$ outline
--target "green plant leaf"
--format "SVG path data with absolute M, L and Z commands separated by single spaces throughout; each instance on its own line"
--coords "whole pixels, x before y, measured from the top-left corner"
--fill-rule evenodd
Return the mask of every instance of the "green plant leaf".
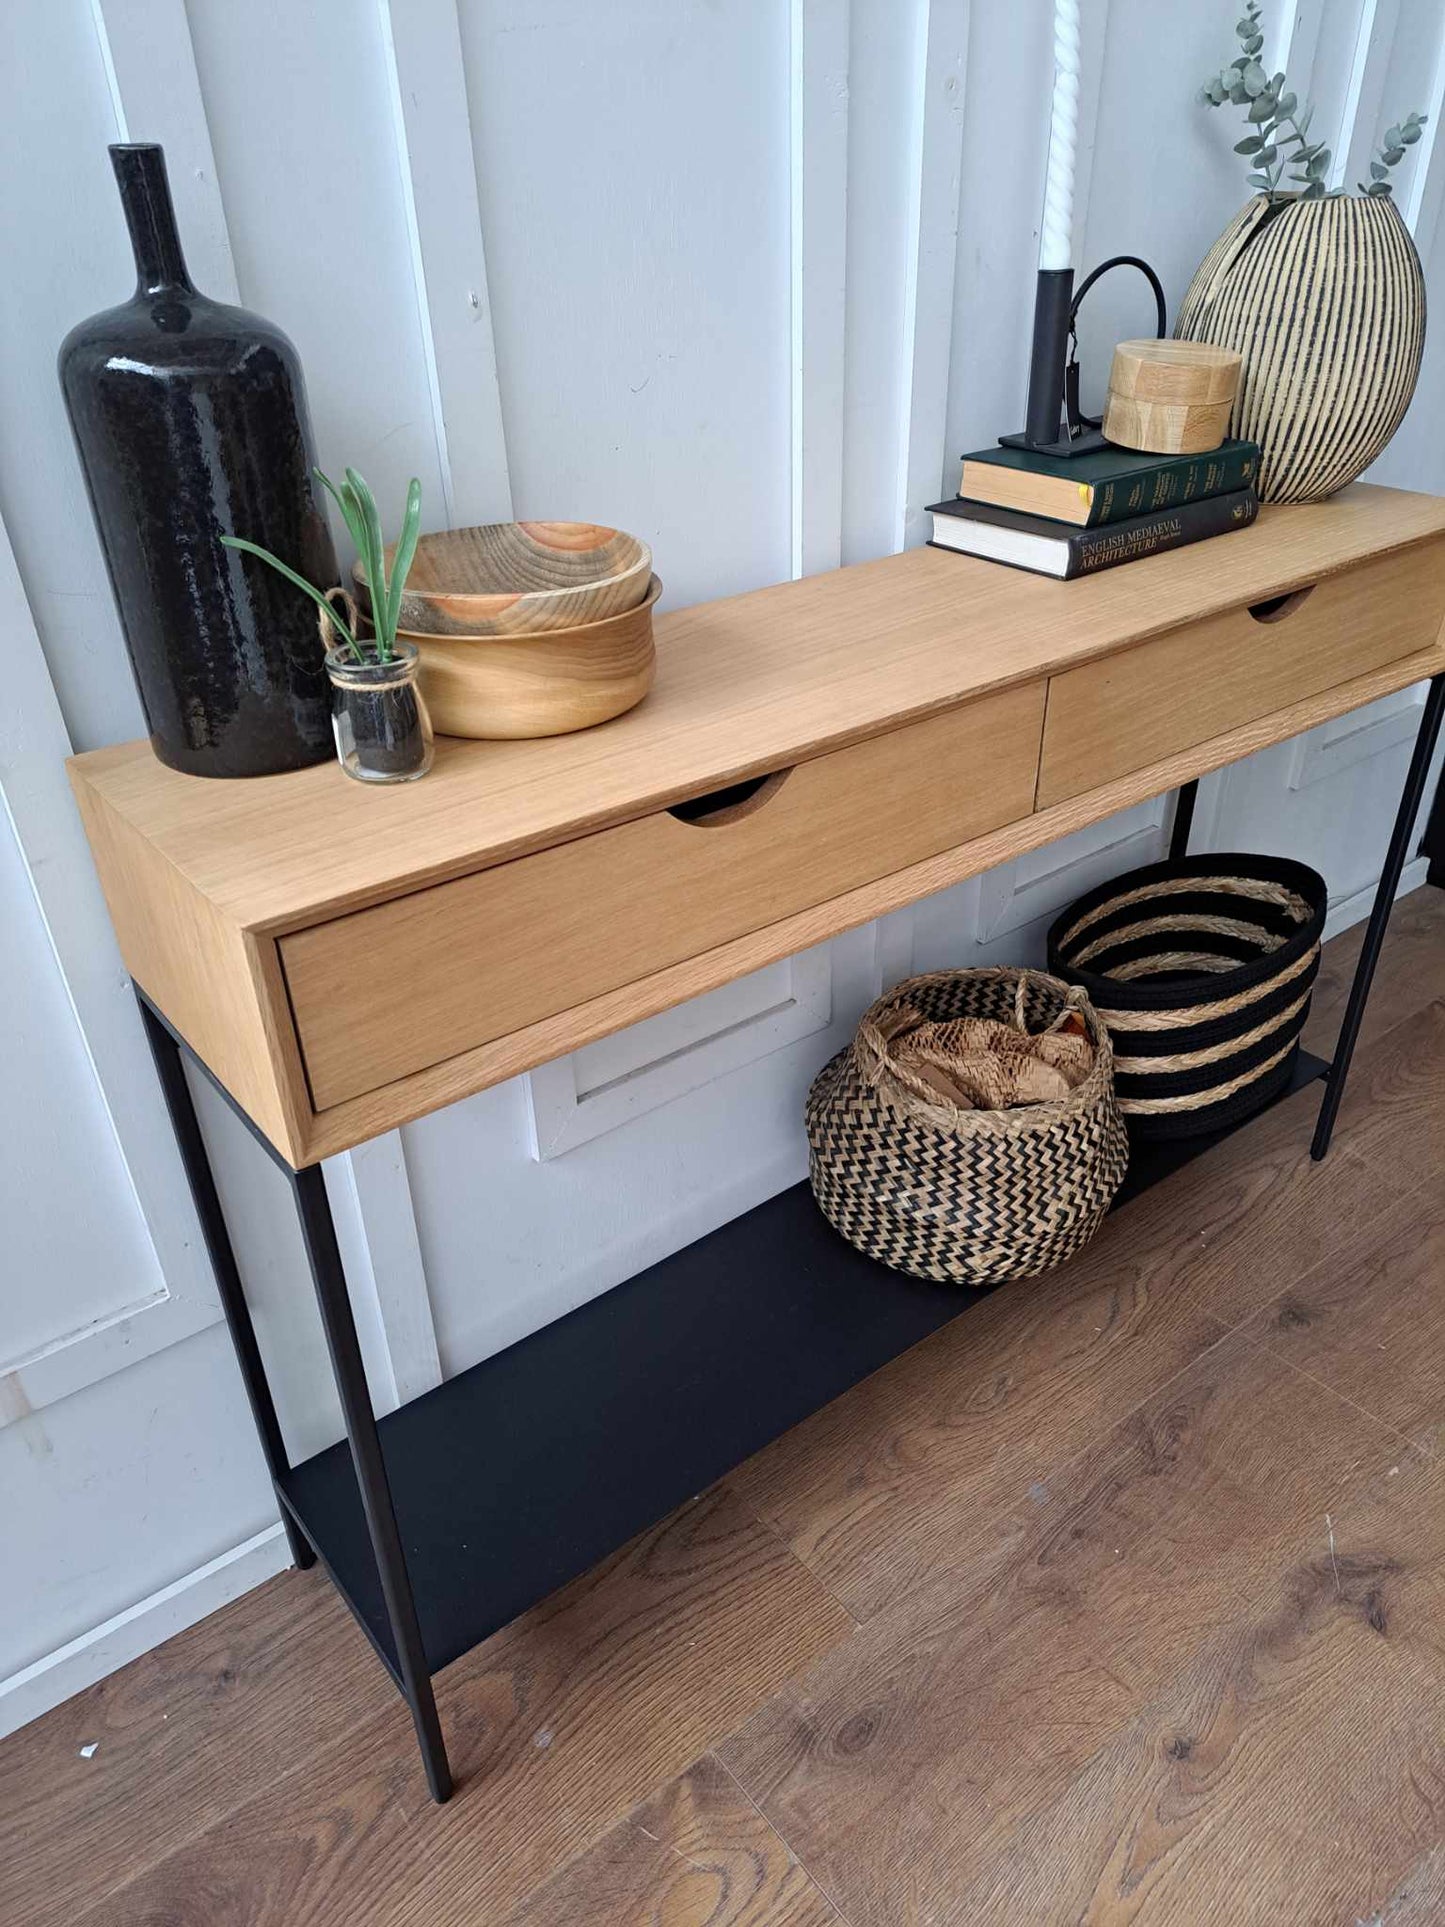
M 1247 184 L 1259 189 L 1266 190 L 1271 189 L 1272 183 L 1268 174 L 1252 172 L 1247 175 Z
M 362 538 L 360 522 L 351 503 L 343 491 L 339 491 L 334 483 L 317 467 L 312 471 L 336 502 L 354 546 L 362 554 Z
M 1250 59 L 1241 76 L 1244 87 L 1251 98 L 1259 96 L 1268 86 L 1268 78 L 1257 61 Z
M 1386 178 L 1388 171 L 1387 166 L 1379 161 L 1373 161 L 1370 165 L 1371 178 L 1377 183 Z
M 355 499 L 363 526 L 366 544 L 364 558 L 371 598 L 373 627 L 376 633 L 378 658 L 389 661 L 393 650 L 394 636 L 386 631 L 386 615 L 389 601 L 383 540 L 379 515 L 374 498 L 364 478 L 349 465 L 345 471 L 347 485 Z
M 348 625 L 320 591 L 268 550 L 243 538 L 224 534 L 220 539 L 224 546 L 250 554 L 263 561 L 311 598 L 327 616 L 342 639 L 360 656 L 357 642 Z
M 421 498 L 421 484 L 414 476 L 410 481 L 401 530 L 393 557 L 388 594 L 387 617 L 388 632 L 394 644 L 399 617 L 403 588 L 414 557 L 418 539 Z
M 1251 102 L 1248 111 L 1248 120 L 1254 124 L 1260 124 L 1270 119 L 1274 110 L 1273 100 L 1268 95 L 1261 95 Z
M 1264 147 L 1264 139 L 1262 135 L 1255 134 L 1246 137 L 1234 145 L 1233 151 L 1238 154 L 1247 156 L 1258 153 Z
M 1297 105 L 1297 96 L 1291 92 L 1283 92 L 1279 99 L 1279 110 L 1282 116 L 1289 116 L 1293 114 Z M 1279 85 L 1283 86 L 1283 74 L 1279 78 Z
M 372 587 L 368 565 L 369 545 L 365 522 L 359 502 L 349 483 L 343 482 L 337 497 L 366 579 L 368 595 Z

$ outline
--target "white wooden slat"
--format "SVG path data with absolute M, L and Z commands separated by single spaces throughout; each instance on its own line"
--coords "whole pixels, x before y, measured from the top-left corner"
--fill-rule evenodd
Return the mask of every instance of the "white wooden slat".
M 952 357 L 953 300 L 959 223 L 963 126 L 969 26 L 969 0 L 921 0 L 915 24 L 916 74 L 909 139 L 910 159 L 899 449 L 894 544 L 900 550 L 926 536 L 925 507 L 944 492 L 948 400 Z
M 177 1157 L 168 1140 L 162 1107 L 79 820 L 70 797 L 62 761 L 72 748 L 7 536 L 0 523 L 0 613 L 7 641 L 6 703 L 0 725 L 0 809 L 8 814 L 130 1184 L 157 1256 L 157 1272 L 134 1282 L 117 1277 L 114 1312 L 72 1332 L 65 1332 L 35 1355 L 8 1359 L 0 1373 L 0 1424 L 8 1423 L 213 1324 L 219 1315 L 212 1282 L 196 1242 L 183 1234 L 191 1216 Z
M 1111 25 L 1110 0 L 1095 0 L 1082 10 L 1077 145 L 1075 165 L 1074 253 L 1075 285 L 1096 263 L 1083 244 L 1089 230 L 1092 193 L 1099 134 L 1100 101 L 1104 83 L 1107 46 Z
M 1320 15 L 1319 0 L 1313 0 L 1313 4 L 1296 4 L 1292 2 L 1273 9 L 1273 20 L 1266 20 L 1266 42 L 1263 63 L 1268 73 L 1289 72 L 1292 65 L 1299 71 L 1312 61 L 1314 40 Z
M 433 1314 L 421 1252 L 401 1132 L 391 1131 L 326 1164 L 326 1177 L 371 1390 L 378 1413 L 390 1411 L 440 1384 L 442 1379 Z
M 172 194 L 192 280 L 213 298 L 234 303 L 241 300 L 184 0 L 89 0 L 116 121 L 116 140 L 126 142 L 160 142 L 165 148 Z
M 447 521 L 450 526 L 512 519 L 512 502 L 472 137 L 456 0 L 377 0 L 412 257 L 413 271 Z
M 1384 94 L 1391 53 L 1399 21 L 1400 0 L 1366 0 L 1361 10 L 1332 171 L 1332 183 L 1351 193 L 1367 175 L 1368 166 L 1382 128 L 1386 106 Z
M 1423 111 L 1427 116 L 1422 137 L 1412 156 L 1410 181 L 1401 203 L 1403 214 L 1423 258 L 1428 262 L 1437 239 L 1442 199 L 1445 195 L 1445 146 L 1441 142 L 1440 122 L 1445 113 L 1445 8 L 1437 12 L 1439 39 Z
M 839 566 L 841 560 L 844 405 L 844 347 L 847 234 L 849 8 L 846 0 L 791 0 L 789 30 L 791 567 L 793 577 Z
M 1312 102 L 1315 112 L 1309 139 L 1324 142 L 1332 152 L 1331 180 L 1343 168 L 1349 133 L 1355 122 L 1359 89 L 1363 79 L 1374 0 L 1312 0 L 1300 9 L 1291 34 L 1288 60 L 1278 59 L 1274 67 L 1286 69 L 1289 86 L 1301 104 Z

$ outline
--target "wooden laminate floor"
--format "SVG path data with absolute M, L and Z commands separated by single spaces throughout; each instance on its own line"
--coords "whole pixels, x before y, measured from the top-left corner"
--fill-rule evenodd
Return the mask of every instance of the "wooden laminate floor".
M 998 1294 L 766 1450 L 730 1478 L 449 1669 L 438 1685 L 460 1791 L 445 1810 L 426 1801 L 405 1710 L 320 1574 L 285 1574 L 0 1745 L 0 1922 L 17 1927 L 642 1927 L 897 1927 L 973 1923 L 1426 1923 L 1445 1919 L 1445 893 L 1424 890 L 1399 906 L 1332 1158 L 1313 1167 L 1306 1152 L 1317 1093 L 1305 1093 L 1113 1217 L 1089 1252 L 1050 1278 Z M 1331 946 L 1311 1028 L 1317 1045 L 1332 1036 L 1357 936 Z

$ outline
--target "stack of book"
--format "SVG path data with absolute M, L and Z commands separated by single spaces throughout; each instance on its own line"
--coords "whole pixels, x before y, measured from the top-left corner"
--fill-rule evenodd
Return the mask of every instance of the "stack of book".
M 1229 439 L 1213 451 L 1194 455 L 1156 455 L 1114 446 L 1069 459 L 1012 448 L 995 447 L 965 456 L 959 497 L 932 505 L 932 544 L 1061 578 L 1073 578 L 1248 526 L 1259 511 L 1254 486 L 1260 453 L 1253 442 Z

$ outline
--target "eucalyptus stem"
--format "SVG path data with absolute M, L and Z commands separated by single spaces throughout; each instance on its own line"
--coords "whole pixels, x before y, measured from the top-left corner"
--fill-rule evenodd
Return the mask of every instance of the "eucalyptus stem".
M 1296 95 L 1288 91 L 1285 73 L 1268 76 L 1258 59 L 1264 45 L 1260 0 L 1247 0 L 1245 13 L 1235 24 L 1241 50 L 1229 66 L 1205 82 L 1198 95 L 1201 102 L 1216 107 L 1228 103 L 1245 107 L 1251 130 L 1233 150 L 1252 161 L 1247 182 L 1275 206 L 1297 196 L 1306 202 L 1336 196 L 1345 190 L 1325 187 L 1332 153 L 1324 143 L 1311 143 L 1308 137 L 1314 109 L 1310 103 L 1299 113 Z M 1407 149 L 1418 141 L 1426 116 L 1413 112 L 1386 130 L 1375 159 L 1370 162 L 1370 182 L 1357 184 L 1362 195 L 1377 198 L 1391 197 L 1390 170 L 1404 160 Z M 1293 170 L 1285 186 L 1287 167 Z

